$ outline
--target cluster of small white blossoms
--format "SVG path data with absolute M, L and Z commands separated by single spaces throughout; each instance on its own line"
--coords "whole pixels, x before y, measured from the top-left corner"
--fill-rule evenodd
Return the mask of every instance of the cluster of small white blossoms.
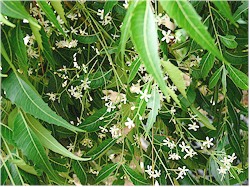
M 226 173 L 227 175 L 228 170 L 229 171 L 231 167 L 231 165 L 233 162 L 237 157 L 234 152 L 232 155 L 225 156 L 222 160 L 219 161 L 222 163 L 220 166 L 221 167 L 217 169 L 220 175 L 221 174 L 222 176 L 221 181 Z
M 156 178 L 161 176 L 161 170 L 155 170 L 154 168 L 154 171 L 152 167 L 153 166 L 147 165 L 147 169 L 145 171 L 149 176 L 149 178 Z
M 23 39 L 24 40 L 24 44 L 28 47 L 27 52 L 28 57 L 33 58 L 38 58 L 39 56 L 38 51 L 34 48 L 34 44 L 35 36 L 32 34 L 31 36 L 27 34 Z
M 122 103 L 125 104 L 127 103 L 127 99 L 125 94 L 121 93 L 111 90 L 103 90 L 102 92 L 106 95 L 101 98 L 102 99 L 106 102 L 105 105 L 107 108 L 107 112 L 109 112 L 113 111 L 116 107 L 117 104 L 119 109 L 120 108 Z
M 82 145 L 89 148 L 93 147 L 93 145 L 92 140 L 88 138 L 84 138 L 81 142 Z
M 111 24 L 112 18 L 110 15 L 110 12 L 108 12 L 104 17 L 104 9 L 98 9 L 97 15 L 99 16 L 102 21 L 99 22 L 104 26 L 108 24 Z

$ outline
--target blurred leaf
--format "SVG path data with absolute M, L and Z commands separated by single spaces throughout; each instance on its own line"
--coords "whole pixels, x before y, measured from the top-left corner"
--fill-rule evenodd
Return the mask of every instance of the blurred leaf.
M 223 61 L 223 58 L 220 52 L 214 43 L 213 39 L 201 21 L 200 17 L 192 6 L 188 1 L 181 1 L 177 0 L 169 1 L 160 0 L 160 2 L 163 8 L 167 13 L 170 17 L 174 19 L 180 27 L 184 28 L 189 35 L 202 47 L 210 52 L 219 59 Z
M 73 35 L 73 39 L 74 38 L 78 40 L 78 42 L 85 44 L 90 44 L 95 43 L 98 39 L 96 35 L 88 35 L 84 36 L 78 35 Z
M 230 22 L 237 26 L 237 25 L 233 16 L 232 15 L 230 7 L 227 1 L 222 1 L 214 0 L 212 1 L 213 3 L 217 8 L 222 15 L 229 20 L 230 20 Z
M 116 143 L 117 139 L 114 139 L 110 138 L 105 140 L 101 143 L 100 143 L 98 147 L 89 151 L 86 155 L 86 156 L 90 156 L 92 159 L 93 160 L 104 154 L 104 153 Z
M 38 175 L 37 171 L 35 170 L 33 166 L 27 165 L 27 163 L 25 163 L 25 161 L 21 159 L 13 159 L 9 161 L 14 164 L 20 168 L 21 169 L 29 173 L 34 175 Z
M 86 169 L 84 167 L 83 163 L 79 161 L 73 161 L 72 163 L 72 167 L 74 171 L 74 172 L 77 176 L 79 179 L 81 183 L 81 185 L 85 185 L 87 184 L 87 180 Z
M 209 81 L 209 89 L 212 89 L 215 85 L 216 87 L 216 85 L 219 80 L 220 79 L 223 66 L 220 67 L 220 68 L 215 71 L 215 72 L 211 77 Z
M 232 35 L 221 36 L 221 34 L 219 37 L 221 41 L 227 48 L 231 49 L 235 49 L 238 45 L 238 44 L 235 40 L 236 37 Z
M 150 97 L 146 107 L 151 109 L 148 115 L 148 117 L 146 125 L 146 134 L 148 134 L 156 120 L 156 116 L 158 115 L 158 112 L 160 108 L 160 96 L 158 92 L 158 89 L 154 88 L 153 88 L 151 92 L 151 97 Z
M 28 63 L 26 47 L 23 40 L 24 36 L 20 27 L 21 26 L 17 26 L 13 31 L 12 40 L 12 46 L 13 48 L 18 61 L 19 68 L 23 70 L 26 74 L 27 72 L 28 67 Z
M 45 14 L 46 16 L 54 25 L 61 33 L 65 38 L 66 36 L 63 30 L 56 17 L 54 13 L 49 4 L 45 1 L 37 1 L 37 2 L 39 6 Z
M 67 19 L 66 21 L 64 9 L 62 5 L 61 0 L 56 0 L 58 1 L 50 1 L 51 4 L 56 11 L 64 22 L 65 23 L 67 24 Z
M 10 144 L 15 145 L 15 144 L 12 138 L 13 134 L 13 130 L 8 126 L 2 123 L 0 123 L 1 125 L 1 136 Z
M 107 113 L 107 107 L 104 107 L 102 108 L 94 113 L 94 114 L 86 118 L 78 127 L 79 128 L 84 130 L 88 132 L 94 132 L 100 130 L 99 126 L 103 126 L 102 127 L 110 123 L 110 120 L 113 115 L 114 115 L 115 111 L 109 113 L 108 111 Z M 102 120 L 99 118 L 103 118 Z
M 8 78 L 5 79 L 2 83 L 2 87 L 3 89 L 6 93 L 6 97 L 8 98 L 17 106 L 21 108 L 26 112 L 36 117 L 49 123 L 64 127 L 72 131 L 80 131 L 80 132 L 84 131 L 80 129 L 71 125 L 61 117 L 59 116 L 53 111 L 48 107 L 47 103 L 45 103 L 32 85 L 26 81 L 16 74 L 15 73 L 11 73 Z
M 169 94 L 178 105 L 181 105 L 174 91 L 169 88 L 165 83 L 162 72 L 160 64 L 160 60 L 158 52 L 158 41 L 157 30 L 153 13 L 150 6 L 150 2 L 142 1 L 138 3 L 133 12 L 133 15 L 131 19 L 131 36 L 137 52 L 138 52 L 141 59 L 145 66 L 147 71 L 151 74 L 158 84 L 165 96 L 169 99 Z
M 96 71 L 96 72 L 89 75 L 89 81 L 91 81 L 90 86 L 91 89 L 95 89 L 100 87 L 104 85 L 105 85 L 105 84 L 110 78 L 112 74 L 112 70 L 111 70 L 104 72 L 101 70 L 100 70 Z
M 164 69 L 168 74 L 171 80 L 175 84 L 182 95 L 186 98 L 187 98 L 186 91 L 185 91 L 186 89 L 185 80 L 184 80 L 182 71 L 178 70 L 180 69 L 174 65 L 168 60 L 169 61 L 162 61 L 162 66 L 163 64 Z
M 27 115 L 27 119 L 26 117 L 27 122 L 33 131 L 36 136 L 39 140 L 43 146 L 51 150 L 52 151 L 75 160 L 86 161 L 91 159 L 89 158 L 82 158 L 75 155 L 69 151 L 58 142 L 45 127 L 43 127 L 41 123 L 33 117 L 29 115 Z
M 141 64 L 141 62 L 140 58 L 138 58 L 132 62 L 130 68 L 130 72 L 128 80 L 128 83 L 130 83 L 135 77 Z
M 113 0 L 111 1 L 106 1 L 104 5 L 104 15 L 105 17 L 107 13 L 108 15 L 108 12 L 112 12 L 113 7 L 119 2 L 117 0 Z
M 238 7 L 238 8 L 233 15 L 234 20 L 236 21 L 240 19 L 242 13 L 248 10 L 248 3 L 249 5 L 248 1 L 243 1 L 241 6 Z
M 118 163 L 112 163 L 114 164 L 109 164 L 103 167 L 99 173 L 95 181 L 97 183 L 98 183 L 110 176 L 114 170 L 115 171 L 117 169 Z
M 227 66 L 227 69 L 231 79 L 235 84 L 236 85 L 240 88 L 244 90 L 248 90 L 248 79 L 247 75 L 242 72 L 231 65 L 229 63 Z
M 0 22 L 2 22 L 4 24 L 14 28 L 16 25 L 7 20 L 1 13 L 0 15 Z
M 148 181 L 145 179 L 139 174 L 132 169 L 128 166 L 126 165 L 122 165 L 124 171 L 129 177 L 131 181 L 131 183 L 132 181 L 134 185 L 149 185 Z
M 224 54 L 225 59 L 231 64 L 239 65 L 242 64 L 248 64 L 248 53 L 244 52 L 245 53 L 241 52 L 233 52 L 225 50 L 223 54 Z
M 203 79 L 207 77 L 209 72 L 212 68 L 214 64 L 215 58 L 210 52 L 207 52 L 202 58 L 201 63 L 200 61 L 201 67 L 201 72 Z
M 22 153 L 30 159 L 35 164 L 40 168 L 44 170 L 49 177 L 59 184 L 63 184 L 62 179 L 53 169 L 50 163 L 49 162 L 48 157 L 42 145 L 39 140 L 34 133 L 29 127 L 21 111 L 19 111 L 17 117 L 16 116 L 13 132 L 13 138 L 18 148 L 22 150 Z

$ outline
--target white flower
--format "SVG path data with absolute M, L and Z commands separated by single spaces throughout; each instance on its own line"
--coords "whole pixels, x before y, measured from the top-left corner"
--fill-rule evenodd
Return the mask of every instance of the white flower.
M 186 172 L 190 171 L 187 169 L 186 170 L 186 166 L 183 166 L 183 168 L 179 167 L 178 168 L 179 172 L 180 171 L 177 178 L 176 177 L 177 181 L 179 178 L 183 179 L 186 174 Z
M 152 166 L 147 165 L 147 170 L 145 170 L 146 174 L 147 172 L 149 176 L 149 178 L 153 178 L 151 177 L 155 178 L 160 177 L 161 173 L 161 170 L 157 171 L 157 170 L 152 171 Z
M 196 130 L 200 127 L 195 123 L 191 123 L 193 124 L 188 124 L 189 127 L 187 128 L 190 130 L 198 131 Z
M 226 174 L 227 170 L 228 171 L 226 167 L 222 167 L 222 165 L 219 169 L 218 167 L 217 169 L 220 175 L 221 174 L 223 175 Z
M 228 159 L 229 159 L 231 163 L 238 157 L 234 155 L 236 154 L 234 153 L 233 152 L 232 156 L 228 155 Z
M 140 99 L 145 99 L 146 102 L 148 102 L 148 100 L 151 96 L 152 95 L 148 94 L 147 95 L 148 91 L 149 90 L 145 89 L 144 92 L 140 91 L 141 97 L 140 95 Z
M 100 10 L 99 8 L 98 11 L 97 15 L 101 17 L 100 18 L 102 21 L 104 17 L 104 9 Z
M 191 147 L 189 150 L 185 150 L 187 154 L 183 157 L 185 159 L 189 156 L 191 159 L 194 155 L 198 155 L 197 154 Z
M 107 101 L 111 98 L 107 95 L 104 96 L 100 99 L 104 99 L 102 100 Z
M 167 146 L 171 149 L 174 149 L 172 148 L 176 147 L 176 145 L 173 140 L 172 142 L 168 139 L 170 138 L 165 138 L 167 139 L 163 140 L 164 143 L 162 144 Z
M 125 122 L 125 126 L 126 126 L 130 129 L 134 127 L 135 127 L 135 125 L 133 121 L 128 117 L 127 120 L 127 122 Z
M 110 128 L 110 132 L 112 136 L 112 138 L 119 138 L 117 137 L 121 136 L 121 129 L 116 126 L 115 124 L 114 126 Z
M 179 147 L 181 147 L 181 151 L 183 152 L 188 150 L 189 148 L 190 150 L 190 146 L 186 145 L 184 141 L 182 141 L 180 145 L 179 143 Z
M 29 76 L 32 75 L 33 71 L 33 69 L 31 68 L 28 69 L 28 74 Z
M 69 149 L 67 150 L 70 151 L 74 149 L 76 147 L 71 143 L 70 142 L 69 146 L 65 146 Z
M 179 160 L 181 158 L 178 154 L 174 153 L 170 154 L 169 153 L 169 158 L 167 159 L 175 160 Z
M 163 30 L 162 32 L 163 36 L 164 37 L 160 40 L 163 41 L 165 40 L 167 44 L 168 43 L 173 39 L 174 39 L 174 36 L 170 35 L 171 34 L 171 30 L 167 30 L 169 31 L 167 32 Z
M 203 146 L 207 146 L 205 147 L 209 148 L 215 144 L 212 143 L 213 139 L 212 137 L 211 139 L 208 137 L 206 137 L 206 141 L 203 142 Z
M 32 58 L 38 58 L 39 56 L 37 52 L 38 51 L 36 51 L 30 47 L 28 47 L 27 51 L 27 55 Z
M 105 105 L 107 108 L 107 112 L 111 112 L 113 108 L 114 109 L 117 107 L 114 105 L 113 104 L 111 101 L 107 103 L 105 103 Z
M 87 138 L 86 138 L 82 140 L 81 143 L 83 146 L 90 148 L 93 146 L 92 140 L 91 140 Z
M 104 127 L 100 126 L 99 126 L 99 128 L 100 128 L 102 133 L 105 133 L 109 131 Z
M 176 110 L 174 106 L 172 106 L 170 110 L 170 113 L 173 115 L 175 115 Z
M 45 94 L 49 96 L 49 100 L 54 101 L 56 100 L 56 95 L 53 93 L 47 93 Z
M 139 83 L 137 84 L 133 84 L 132 82 L 132 86 L 130 88 L 130 92 L 133 93 L 139 94 L 141 92 L 140 88 L 140 84 Z
M 89 87 L 90 89 L 89 84 L 92 82 L 87 80 L 89 79 L 87 78 L 83 80 L 81 80 L 82 84 L 81 85 L 84 90 L 87 90 Z

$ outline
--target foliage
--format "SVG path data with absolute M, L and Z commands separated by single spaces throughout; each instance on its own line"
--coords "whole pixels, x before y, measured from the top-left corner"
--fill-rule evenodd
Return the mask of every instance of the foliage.
M 248 177 L 248 76 L 248 3 L 244 1 L 182 1 L 176 0 L 168 1 L 162 0 L 156 1 L 91 1 L 80 0 L 76 1 L 1 1 L 1 80 L 1 185 L 8 185 L 133 185 L 227 185 L 246 184 Z

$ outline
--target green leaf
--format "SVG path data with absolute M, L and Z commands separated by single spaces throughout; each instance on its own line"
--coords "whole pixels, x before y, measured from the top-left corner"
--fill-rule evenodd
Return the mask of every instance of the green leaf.
M 13 130 L 8 126 L 2 123 L 0 123 L 1 125 L 1 136 L 10 144 L 15 145 L 15 144 L 12 138 L 13 136 Z
M 130 167 L 126 165 L 122 165 L 124 171 L 129 177 L 131 181 L 131 183 L 132 181 L 134 185 L 149 185 L 148 181 L 139 174 L 132 169 Z
M 156 120 L 156 116 L 158 115 L 158 112 L 160 108 L 160 96 L 158 90 L 159 89 L 153 88 L 151 92 L 151 97 L 150 97 L 148 102 L 147 104 L 147 108 L 151 108 L 151 111 L 149 113 L 146 125 L 146 134 L 150 133 L 149 132 Z
M 94 73 L 89 75 L 89 81 L 91 81 L 90 86 L 90 88 L 95 89 L 100 87 L 104 85 L 106 85 L 104 84 L 108 81 L 106 80 L 109 80 L 112 74 L 112 70 L 111 70 L 104 72 L 101 70 L 99 70 Z
M 241 6 L 238 7 L 238 8 L 233 15 L 234 20 L 236 21 L 240 19 L 242 13 L 248 10 L 248 1 L 244 1 Z
M 141 64 L 141 60 L 138 58 L 132 62 L 130 68 L 130 72 L 128 80 L 128 83 L 130 83 L 135 77 Z
M 1 13 L 0 16 L 0 22 L 2 22 L 2 23 L 11 27 L 14 28 L 16 25 L 12 23 L 6 19 L 5 18 Z
M 212 89 L 217 83 L 221 76 L 221 74 L 223 66 L 222 66 L 217 70 L 216 70 L 214 74 L 212 76 L 209 81 L 209 89 Z
M 165 83 L 162 72 L 160 64 L 160 60 L 158 52 L 158 43 L 157 30 L 154 15 L 151 9 L 149 1 L 142 1 L 138 3 L 133 12 L 133 15 L 131 21 L 131 36 L 137 52 L 138 52 L 141 59 L 145 66 L 147 71 L 151 74 L 158 84 L 165 96 L 169 99 L 169 94 L 178 105 L 181 105 L 174 91 L 169 88 Z
M 224 180 L 221 180 L 221 177 L 223 177 L 219 174 L 217 169 L 219 169 L 219 166 L 217 162 L 211 157 L 209 159 L 209 170 L 210 176 L 213 176 L 217 182 L 221 185 L 225 185 L 225 184 Z
M 231 49 L 235 49 L 238 45 L 238 44 L 235 40 L 236 37 L 232 35 L 228 35 L 224 36 L 219 35 L 219 37 L 221 41 L 227 48 Z
M 46 16 L 55 26 L 63 35 L 65 38 L 66 36 L 63 30 L 56 17 L 54 13 L 49 4 L 45 1 L 37 1 L 37 2 L 39 6 L 45 14 Z
M 115 111 L 109 113 L 108 111 L 107 113 L 107 107 L 104 107 L 102 108 L 94 113 L 94 114 L 85 119 L 78 127 L 79 128 L 84 130 L 88 132 L 94 132 L 100 130 L 99 126 L 104 126 L 110 123 L 110 121 L 115 112 Z M 103 118 L 102 120 L 99 118 Z
M 58 1 L 50 1 L 51 4 L 61 18 L 64 22 L 66 25 L 67 21 L 65 17 L 65 14 L 64 9 L 61 3 L 61 0 L 56 0 Z
M 112 173 L 113 172 L 117 169 L 118 163 L 112 163 L 114 164 L 109 164 L 102 168 L 97 177 L 95 181 L 97 183 L 98 183 L 110 176 Z
M 237 26 L 237 25 L 233 16 L 231 12 L 230 6 L 229 5 L 227 1 L 222 1 L 214 0 L 212 1 L 213 3 L 217 8 L 222 15 L 229 20 L 230 20 L 230 22 Z
M 162 64 L 165 70 L 168 74 L 170 78 L 177 87 L 181 94 L 186 98 L 187 98 L 186 91 L 185 92 L 186 87 L 185 82 L 184 80 L 182 71 L 178 70 L 180 69 L 174 65 L 168 60 L 169 61 L 162 61 Z
M 39 28 L 34 25 L 30 23 L 30 27 L 32 31 L 32 32 L 34 35 L 38 44 L 38 45 L 41 49 L 42 50 L 43 50 L 42 39 L 42 37 L 39 31 L 41 29 Z M 36 20 L 33 18 L 32 18 L 32 19 Z
M 98 38 L 95 34 L 93 35 L 88 35 L 84 36 L 78 35 L 73 35 L 74 38 L 78 40 L 78 42 L 85 44 L 90 44 L 95 43 L 98 39 Z
M 228 63 L 227 68 L 228 72 L 232 81 L 233 81 L 235 85 L 244 90 L 248 90 L 248 79 L 247 75 L 242 72 L 231 65 L 229 64 Z
M 223 61 L 223 57 L 218 49 L 214 43 L 213 39 L 202 22 L 200 17 L 192 6 L 188 1 L 182 1 L 176 0 L 170 1 L 160 0 L 160 2 L 163 8 L 167 13 L 168 15 L 174 19 L 180 27 L 184 28 L 189 35 L 202 47 L 210 52 L 219 59 Z
M 29 173 L 34 175 L 38 175 L 37 171 L 35 170 L 33 166 L 27 165 L 27 163 L 25 163 L 25 161 L 21 159 L 13 159 L 9 161 L 14 164 L 21 169 Z
M 86 185 L 87 183 L 87 179 L 86 170 L 83 165 L 84 164 L 79 161 L 73 161 L 72 163 L 72 167 L 74 171 L 74 172 L 77 176 L 79 179 L 81 183 L 81 185 Z
M 227 126 L 228 134 L 228 138 L 229 142 L 232 147 L 232 148 L 237 156 L 242 160 L 243 156 L 241 145 L 241 139 L 239 134 L 237 133 L 232 125 L 228 123 Z M 236 124 L 234 125 L 238 125 L 240 124 Z
M 208 75 L 209 72 L 212 68 L 214 64 L 215 59 L 214 55 L 213 55 L 209 52 L 207 52 L 202 58 L 201 63 L 200 61 L 201 65 L 201 73 L 204 80 Z
M 12 103 L 21 108 L 26 112 L 34 116 L 35 117 L 45 121 L 49 123 L 57 125 L 68 129 L 72 131 L 78 131 L 82 132 L 84 131 L 80 129 L 71 125 L 61 117 L 59 116 L 53 111 L 48 107 L 47 103 L 45 103 L 35 89 L 29 82 L 24 80 L 18 75 L 14 73 L 11 73 L 2 83 L 2 87 L 5 92 L 6 92 L 6 97 L 10 99 Z
M 42 27 L 41 31 L 42 45 L 43 43 L 44 50 L 42 51 L 50 66 L 51 67 L 54 69 L 56 64 L 58 64 L 55 60 L 53 56 L 52 46 L 50 44 L 49 39 L 46 34 L 43 28 Z
M 17 26 L 13 31 L 12 42 L 12 46 L 13 48 L 18 61 L 19 68 L 23 70 L 25 72 L 27 72 L 28 67 L 27 56 L 26 47 L 23 40 L 24 37 L 21 29 L 20 26 Z
M 75 160 L 86 161 L 91 159 L 89 158 L 82 158 L 75 155 L 69 151 L 58 142 L 45 127 L 43 127 L 41 123 L 33 117 L 29 115 L 28 114 L 26 119 L 29 125 L 38 139 L 39 139 L 42 145 L 47 148 L 54 152 L 58 153 L 64 156 L 71 158 Z
M 113 0 L 111 1 L 106 1 L 104 5 L 104 16 L 109 12 L 111 12 L 113 8 L 118 2 L 117 0 Z
M 59 184 L 63 184 L 62 179 L 53 169 L 50 163 L 49 162 L 48 157 L 42 145 L 39 140 L 34 133 L 29 127 L 28 124 L 25 119 L 23 113 L 19 111 L 15 120 L 15 122 L 13 132 L 13 138 L 18 148 L 21 149 L 23 154 L 33 161 L 33 163 L 46 172 L 46 174 L 54 180 Z
M 102 142 L 97 148 L 91 150 L 85 155 L 90 156 L 91 156 L 92 160 L 93 160 L 104 154 L 107 150 L 113 146 L 117 140 L 118 139 L 114 139 L 110 138 L 111 139 L 107 139 Z
M 228 73 L 225 67 L 223 65 L 222 76 L 222 80 L 221 78 L 222 86 L 222 91 L 223 95 L 226 95 L 227 89 L 227 78 L 226 80 L 227 76 L 227 72 Z
M 233 52 L 230 52 L 225 50 L 223 53 L 226 60 L 231 64 L 239 65 L 242 64 L 248 64 L 248 53 L 244 52 L 237 53 Z
M 201 113 L 192 105 L 190 107 L 191 109 L 194 113 L 195 114 L 197 115 L 199 121 L 205 126 L 209 129 L 213 130 L 217 130 L 216 129 L 210 122 L 206 116 L 205 116 Z

